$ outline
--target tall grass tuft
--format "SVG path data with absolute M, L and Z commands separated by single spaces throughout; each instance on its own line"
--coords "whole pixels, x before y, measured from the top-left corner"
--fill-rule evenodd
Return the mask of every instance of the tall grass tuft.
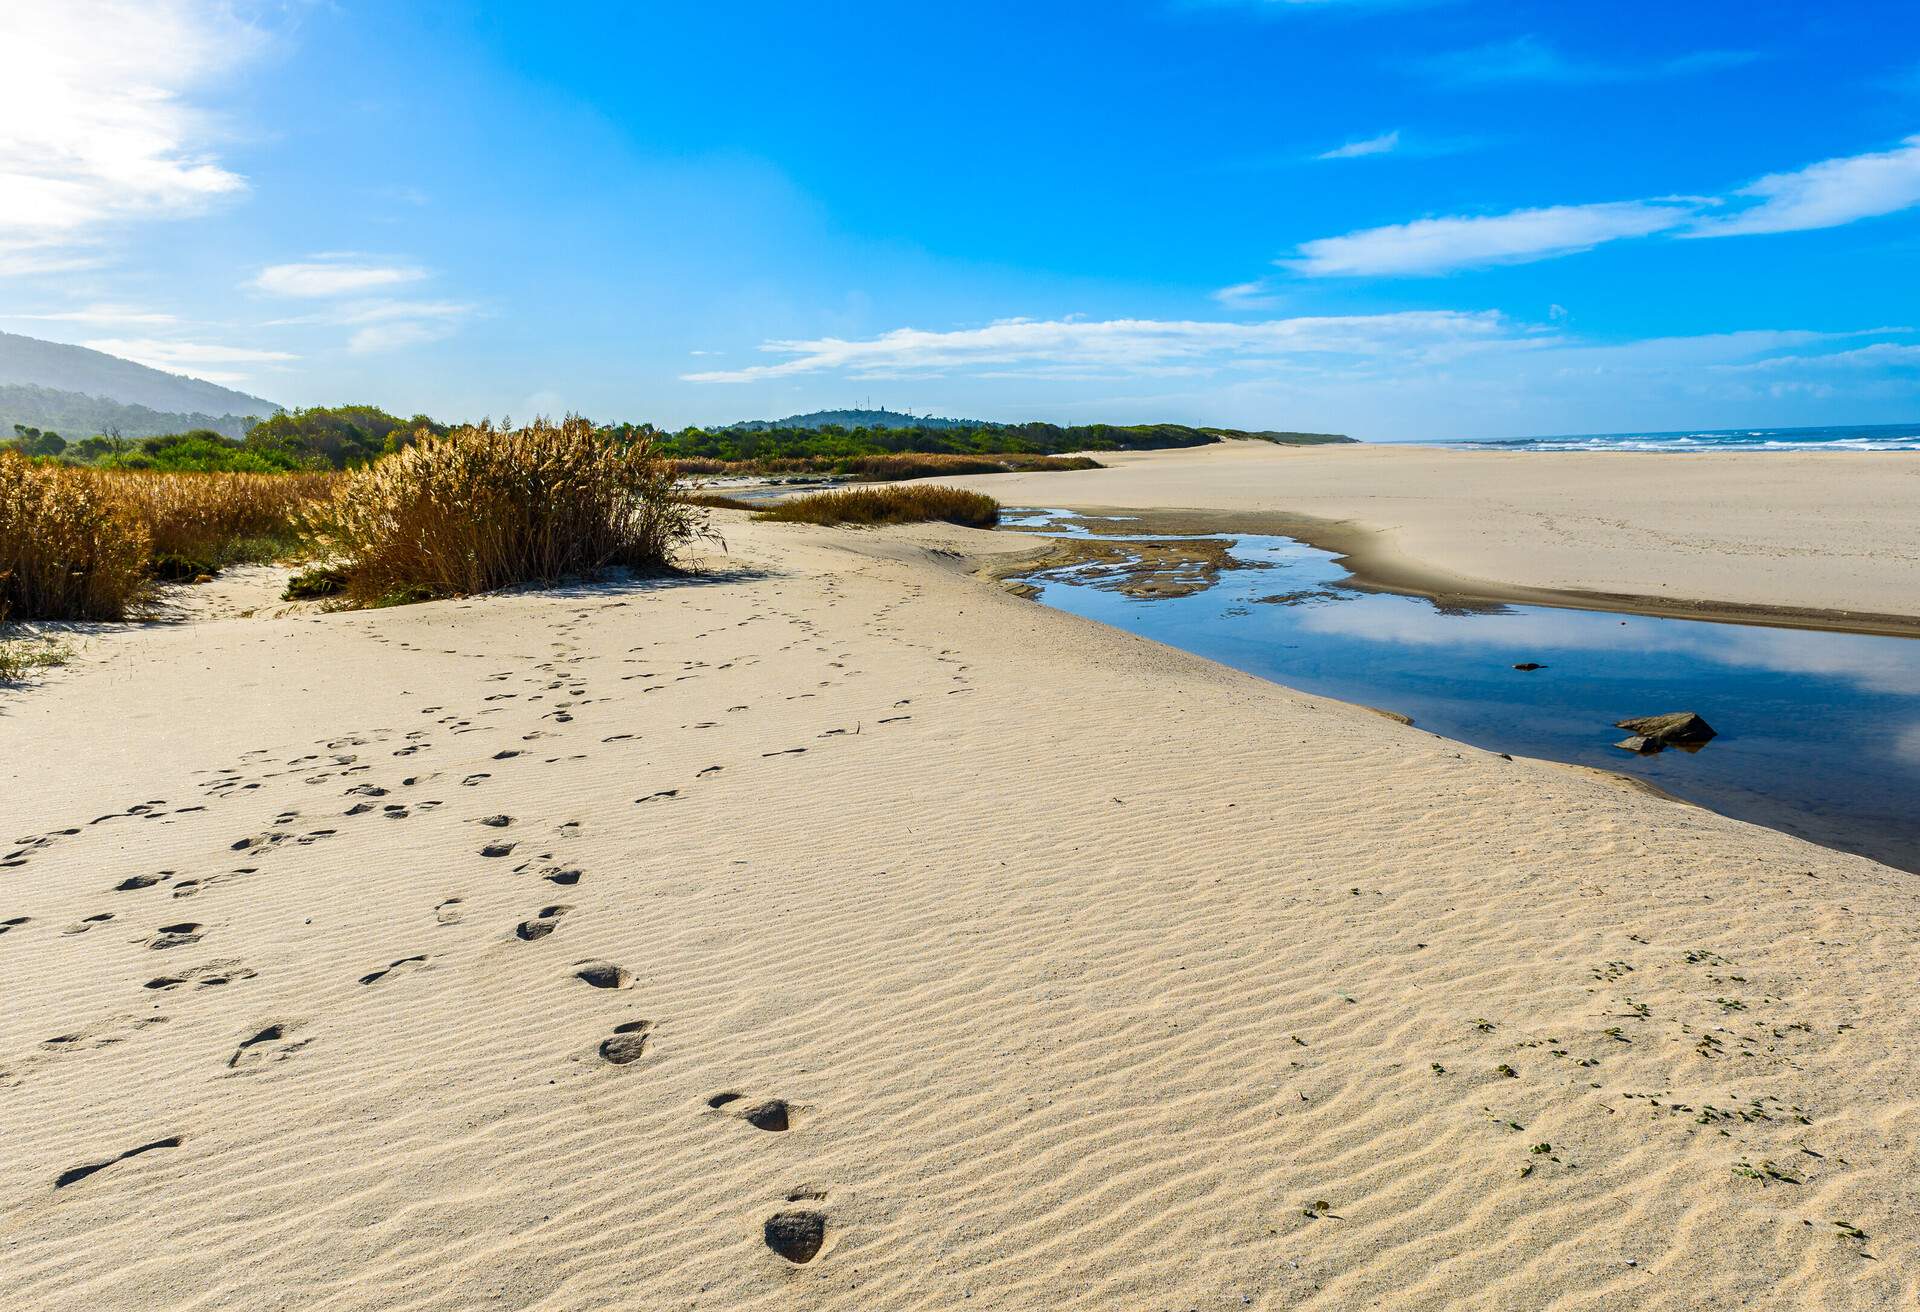
M 861 480 L 880 482 L 930 477 L 1013 472 L 1047 472 L 1102 468 L 1098 461 L 1088 457 L 1059 457 L 1017 453 L 973 455 L 966 454 L 910 452 L 855 456 L 764 457 L 756 460 L 728 461 L 699 457 L 682 457 L 672 460 L 676 472 L 684 477 L 816 474 L 821 475 L 847 475 Z
M 109 476 L 57 465 L 35 463 L 16 453 L 0 451 L 0 607 L 17 620 L 107 620 L 121 618 L 146 589 L 152 534 L 131 505 L 112 491 Z
M 232 564 L 271 559 L 291 553 L 298 544 L 302 513 L 326 499 L 338 475 L 327 473 L 267 474 L 237 473 L 158 473 L 129 471 L 99 475 L 147 526 L 151 539 L 154 572 L 163 578 L 188 578 Z
M 832 525 L 848 524 L 869 525 L 940 521 L 975 527 L 992 527 L 999 521 L 999 503 L 990 497 L 976 492 L 936 485 L 857 488 L 811 494 L 775 502 L 754 517 L 764 520 Z
M 625 445 L 608 442 L 585 419 L 570 417 L 557 425 L 541 419 L 521 429 L 496 428 L 488 421 L 435 438 L 429 434 L 374 464 L 348 472 L 310 521 L 315 540 L 345 572 L 347 599 L 359 604 L 471 594 L 523 582 L 552 582 L 615 564 L 646 569 L 668 566 L 682 545 L 709 532 L 704 512 L 673 496 L 674 474 L 645 438 Z

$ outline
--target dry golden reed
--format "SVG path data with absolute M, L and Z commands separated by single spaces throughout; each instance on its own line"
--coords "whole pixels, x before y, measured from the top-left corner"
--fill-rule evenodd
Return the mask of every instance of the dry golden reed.
M 154 559 L 163 574 L 198 572 L 245 559 L 269 558 L 292 549 L 302 512 L 324 500 L 339 476 L 331 473 L 271 474 L 231 473 L 160 473 L 128 471 L 102 474 L 149 528 Z
M 757 519 L 827 525 L 851 524 L 866 525 L 937 521 L 976 527 L 990 527 L 998 522 L 1000 506 L 995 499 L 980 493 L 937 485 L 916 485 L 850 489 L 812 494 L 775 502 L 756 515 Z
M 121 618 L 146 589 L 152 535 L 127 501 L 115 495 L 107 479 L 95 472 L 33 462 L 14 452 L 0 452 L 0 609 L 16 620 L 107 620 Z
M 704 512 L 674 497 L 674 474 L 645 438 L 626 445 L 609 442 L 585 419 L 570 417 L 558 424 L 540 419 L 521 429 L 497 428 L 486 422 L 436 437 L 423 431 L 415 442 L 369 466 L 349 471 L 310 519 L 316 544 L 347 574 L 347 598 L 359 604 L 476 593 L 522 582 L 551 582 L 614 565 L 653 569 L 670 565 L 679 546 L 708 532 Z
M 14 619 L 119 619 L 146 593 L 150 575 L 190 576 L 242 560 L 267 558 L 290 550 L 297 536 L 299 512 L 326 494 L 334 474 L 277 475 L 99 470 L 32 461 L 12 452 L 0 454 L 0 606 L 10 609 Z

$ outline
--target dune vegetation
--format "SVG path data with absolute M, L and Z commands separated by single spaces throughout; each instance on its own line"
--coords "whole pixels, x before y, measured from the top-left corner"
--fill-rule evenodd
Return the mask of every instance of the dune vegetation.
M 805 475 L 838 476 L 862 481 L 883 482 L 938 476 L 955 476 L 1009 472 L 1039 472 L 1081 470 L 1102 467 L 1098 461 L 1085 456 L 1065 457 L 1011 453 L 978 455 L 910 452 L 854 456 L 805 456 L 771 457 L 732 461 L 703 458 L 675 458 L 672 463 L 676 473 L 685 477 Z
M 481 422 L 438 437 L 428 433 L 375 463 L 347 471 L 307 519 L 315 549 L 341 572 L 343 594 L 353 604 L 366 605 L 477 593 L 518 583 L 553 582 L 615 565 L 649 570 L 669 567 L 681 546 L 710 533 L 703 510 L 675 495 L 673 470 L 646 438 L 623 444 L 608 443 L 588 420 L 573 417 L 556 424 L 542 419 L 516 430 Z
M 109 620 L 123 618 L 146 596 L 154 579 L 192 579 L 235 563 L 276 559 L 299 549 L 301 514 L 326 494 L 332 475 L 190 474 L 103 470 L 32 460 L 12 452 L 0 452 L 0 601 L 16 620 Z
M 0 606 L 15 620 L 86 620 L 121 618 L 147 587 L 152 535 L 129 502 L 113 493 L 107 479 L 92 472 L 36 463 L 12 452 L 0 452 Z
M 992 498 L 976 492 L 935 485 L 917 485 L 905 487 L 854 488 L 809 494 L 775 502 L 756 512 L 756 519 L 822 525 L 874 525 L 937 521 L 972 527 L 990 528 L 999 522 L 1000 504 Z

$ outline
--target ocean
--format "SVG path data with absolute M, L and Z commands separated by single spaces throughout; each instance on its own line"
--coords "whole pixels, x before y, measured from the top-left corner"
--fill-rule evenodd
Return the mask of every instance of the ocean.
M 1770 450 L 1889 451 L 1920 450 L 1920 423 L 1901 424 L 1615 433 L 1544 436 L 1482 440 L 1433 440 L 1414 444 L 1481 449 L 1564 451 L 1653 451 L 1694 453 L 1721 450 Z

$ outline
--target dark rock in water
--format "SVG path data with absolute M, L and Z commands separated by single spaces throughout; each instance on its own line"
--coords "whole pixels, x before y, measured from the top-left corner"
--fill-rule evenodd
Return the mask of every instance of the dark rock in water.
M 1534 662 L 1527 662 L 1515 664 L 1511 667 L 1517 671 L 1524 671 L 1528 672 L 1546 668 L 1542 664 Z
M 1704 743 L 1716 736 L 1716 731 L 1695 712 L 1680 712 L 1662 715 L 1629 719 L 1616 722 L 1615 727 L 1626 730 L 1631 734 L 1649 739 L 1660 746 Z
M 1636 735 L 1614 743 L 1615 747 L 1640 754 L 1653 754 L 1662 750 L 1662 744 L 1654 739 L 1644 736 Z

